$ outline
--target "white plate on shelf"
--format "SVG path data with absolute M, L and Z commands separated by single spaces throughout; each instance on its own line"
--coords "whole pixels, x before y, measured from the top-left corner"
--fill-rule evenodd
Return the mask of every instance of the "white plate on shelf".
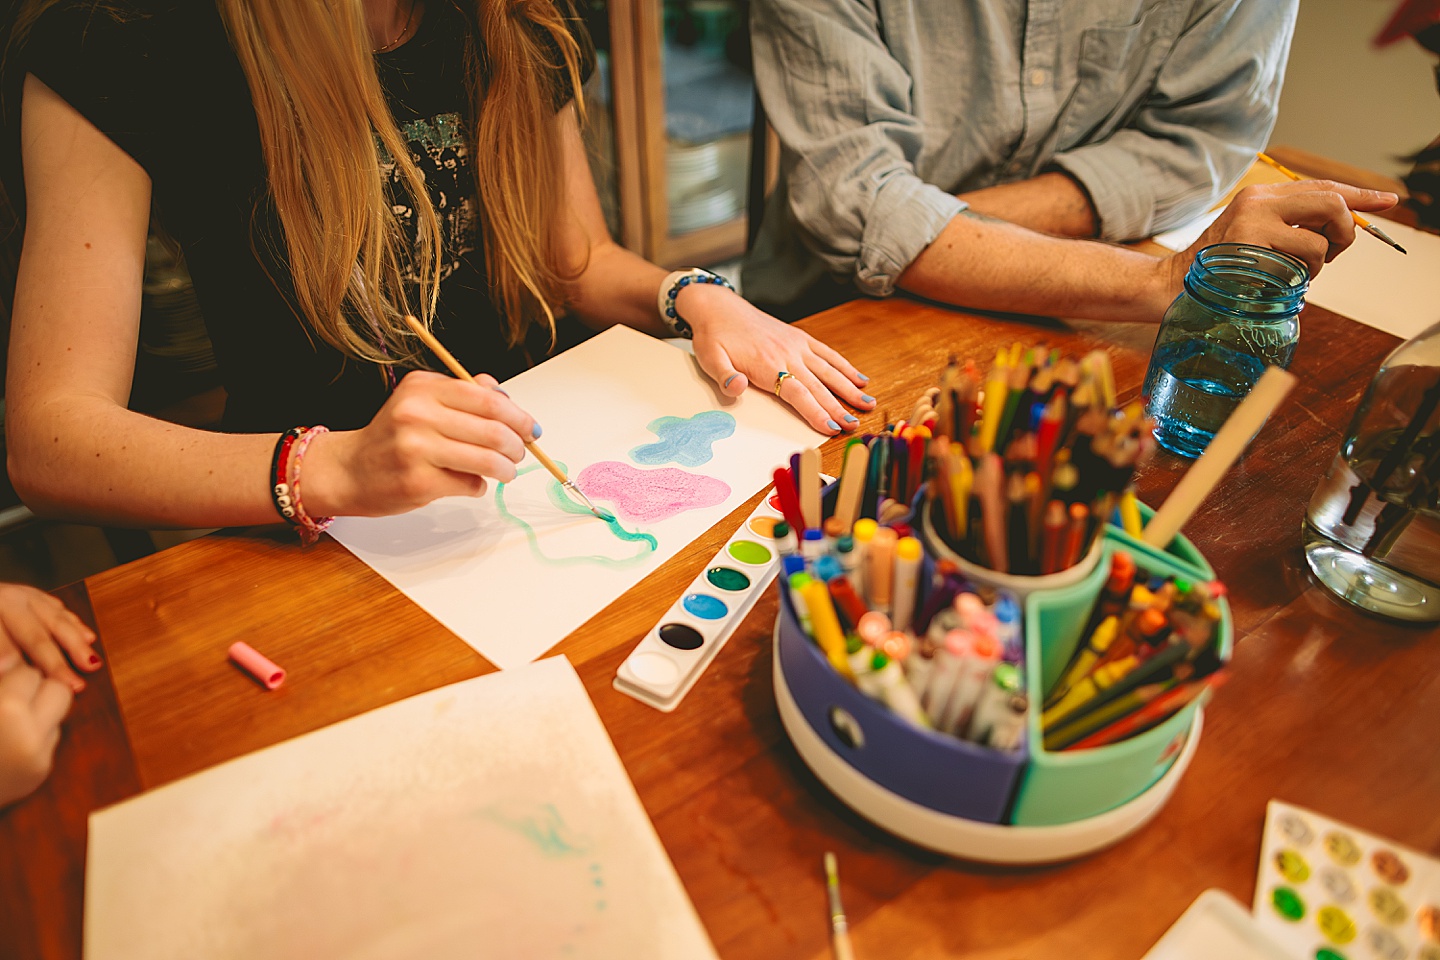
M 773 645 L 773 672 L 775 695 L 782 724 L 807 767 L 843 802 L 872 823 L 914 844 L 959 858 L 981 862 L 1011 864 L 1042 864 L 1074 859 L 1116 843 L 1148 823 L 1166 803 L 1189 766 L 1198 747 L 1203 724 L 1203 710 L 1197 710 L 1184 747 L 1168 771 L 1145 792 L 1125 804 L 1089 818 L 1062 825 L 1024 826 L 982 823 L 944 814 L 897 795 L 863 775 L 843 759 L 812 729 L 790 694 L 781 663 L 777 620 Z

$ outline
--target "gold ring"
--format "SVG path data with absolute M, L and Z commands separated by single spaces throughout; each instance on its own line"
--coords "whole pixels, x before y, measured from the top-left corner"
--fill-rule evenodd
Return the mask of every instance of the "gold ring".
M 786 371 L 782 370 L 777 375 L 774 386 L 774 393 L 778 398 L 784 381 L 789 378 L 793 378 L 792 374 Z

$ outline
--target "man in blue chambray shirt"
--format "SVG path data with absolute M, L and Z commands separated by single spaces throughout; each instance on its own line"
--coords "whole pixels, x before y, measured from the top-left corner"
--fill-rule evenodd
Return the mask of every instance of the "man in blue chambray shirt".
M 1247 170 L 1272 129 L 1299 0 L 753 0 L 751 25 L 758 90 L 781 143 L 780 176 L 742 274 L 746 297 L 791 320 L 861 293 L 883 298 L 897 289 L 970 308 L 1070 317 L 1157 321 L 1177 293 L 1194 252 L 1214 242 L 1243 241 L 1273 247 L 1304 259 L 1314 274 L 1355 236 L 1350 210 L 1373 211 L 1393 205 L 1396 196 L 1318 181 L 1247 188 L 1189 251 L 1161 260 L 1091 238 L 1114 241 L 1142 238 L 1181 223 L 1211 207 Z

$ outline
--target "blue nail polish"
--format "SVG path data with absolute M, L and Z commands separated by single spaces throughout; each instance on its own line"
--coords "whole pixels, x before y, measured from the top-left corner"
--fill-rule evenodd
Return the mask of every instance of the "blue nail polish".
M 496 392 L 500 393 L 508 398 L 510 397 L 509 393 L 497 386 L 492 389 Z
M 832 419 L 827 419 L 826 423 L 831 431 L 838 431 L 840 428 L 838 424 Z
M 537 423 L 535 423 L 532 430 L 532 439 L 539 439 L 543 432 L 541 426 Z
M 875 403 L 875 398 L 866 394 L 862 394 L 862 400 L 867 403 Z
M 858 422 L 858 418 L 851 414 L 847 413 L 844 418 L 847 423 L 854 423 Z
M 722 385 L 722 389 L 727 388 L 735 378 L 739 376 L 739 373 L 734 373 L 725 380 Z
M 866 375 L 857 373 L 857 375 L 862 382 L 867 382 L 871 379 Z

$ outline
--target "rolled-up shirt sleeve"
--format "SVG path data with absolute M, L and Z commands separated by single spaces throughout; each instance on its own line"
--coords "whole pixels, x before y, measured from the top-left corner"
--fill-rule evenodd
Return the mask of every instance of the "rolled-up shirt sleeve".
M 861 0 L 758 0 L 751 9 L 757 87 L 770 122 L 782 143 L 781 176 L 786 185 L 789 218 L 799 239 L 832 273 L 850 276 L 861 291 L 879 297 L 893 293 L 898 276 L 938 236 L 948 222 L 966 206 L 963 201 L 918 177 L 913 166 L 924 144 L 924 127 L 911 111 L 912 79 L 881 42 L 875 9 Z
M 1241 178 L 1265 144 L 1274 126 L 1298 0 L 1226 0 L 1206 7 L 1188 24 L 1161 68 L 1148 98 L 1124 127 L 1105 140 L 1057 153 L 1052 162 L 1083 183 L 1096 209 L 1103 239 L 1124 240 L 1146 237 L 1187 220 L 1213 205 Z

